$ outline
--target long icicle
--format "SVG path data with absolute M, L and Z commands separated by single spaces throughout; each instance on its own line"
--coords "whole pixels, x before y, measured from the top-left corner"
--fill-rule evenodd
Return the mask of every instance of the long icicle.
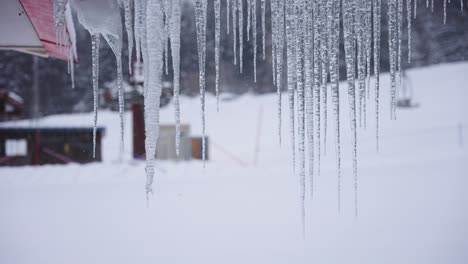
M 216 101 L 217 111 L 219 111 L 219 74 L 220 54 L 220 39 L 221 15 L 221 9 L 220 0 L 214 0 L 215 23 L 215 81 Z
M 314 151 L 314 106 L 313 99 L 314 101 L 313 92 L 313 72 L 312 68 L 313 64 L 313 48 L 312 44 L 313 22 L 313 8 L 311 4 L 307 4 L 305 8 L 308 15 L 305 16 L 306 21 L 305 32 L 305 61 L 304 65 L 305 69 L 305 76 L 304 74 L 305 82 L 305 102 L 306 112 L 305 116 L 307 129 L 308 153 L 308 172 L 310 187 L 310 191 L 311 199 L 313 199 L 314 193 L 314 160 L 315 156 Z
M 414 19 L 418 18 L 417 17 L 417 12 L 418 0 L 413 0 L 414 5 L 413 9 Z
M 152 192 L 152 187 L 155 171 L 154 166 L 156 150 L 156 145 L 159 135 L 160 97 L 162 89 L 163 48 L 164 42 L 164 28 L 162 8 L 162 0 L 148 0 L 147 6 L 144 14 L 146 24 L 143 28 L 142 32 L 145 36 L 142 40 L 144 41 L 143 45 L 145 66 L 147 84 L 145 83 L 146 92 L 144 97 L 145 105 L 145 126 L 146 164 L 147 181 L 146 186 L 147 198 Z
M 247 41 L 250 41 L 251 23 L 252 21 L 252 1 L 255 1 L 253 0 L 247 0 Z
M 340 16 L 340 0 L 332 0 L 332 4 L 330 13 L 331 15 L 330 19 L 331 21 L 330 41 L 331 45 L 330 50 L 330 74 L 332 97 L 333 111 L 335 127 L 335 147 L 337 166 L 337 174 L 338 212 L 341 208 L 341 155 L 340 124 L 340 104 L 339 81 L 339 48 Z
M 257 80 L 257 9 L 257 0 L 251 0 L 252 2 L 252 26 L 253 42 L 254 56 L 253 60 L 254 64 L 254 81 L 256 84 Z
M 266 52 L 266 42 L 265 44 L 266 36 L 266 24 L 265 20 L 266 14 L 266 5 L 265 1 L 267 0 L 260 0 L 261 2 L 261 11 L 262 35 L 262 50 L 263 60 L 265 60 Z
M 238 0 L 238 11 L 239 21 L 238 19 L 239 25 L 238 29 L 239 37 L 239 63 L 240 73 L 243 73 L 243 49 L 244 43 L 243 34 L 243 24 L 244 18 L 243 20 L 244 15 L 243 10 L 243 1 L 245 0 Z
M 134 11 L 135 15 L 134 32 L 135 41 L 136 59 L 136 60 L 139 64 L 141 60 L 141 50 L 143 34 L 143 26 L 145 22 L 144 19 L 145 16 L 144 11 L 144 6 L 145 0 L 134 0 Z
M 407 29 L 408 39 L 407 43 L 408 47 L 408 63 L 411 63 L 411 55 L 412 35 L 412 18 L 411 13 L 412 15 L 411 4 L 411 0 L 406 0 L 407 14 Z M 413 0 L 416 1 L 418 0 Z
M 233 57 L 234 65 L 237 65 L 237 8 L 238 0 L 232 0 L 232 11 L 231 9 L 232 14 L 232 18 L 233 44 L 233 50 L 234 54 Z
M 164 51 L 163 55 L 164 55 L 164 68 L 165 70 L 164 72 L 167 76 L 169 73 L 169 48 L 170 42 L 169 44 L 170 34 L 170 26 L 169 24 L 171 12 L 171 0 L 163 0 L 164 23 L 164 44 L 163 42 Z
M 403 71 L 402 66 L 403 58 L 402 49 L 403 27 L 403 0 L 397 0 L 397 16 L 396 14 L 397 20 L 397 75 L 398 79 L 397 90 L 401 88 L 402 86 L 402 77 Z M 395 109 L 394 117 L 396 120 L 396 105 L 394 111 Z
M 226 0 L 226 24 L 227 34 L 230 34 L 230 9 L 231 5 L 230 0 Z
M 379 152 L 379 121 L 380 111 L 379 106 L 380 108 L 380 52 L 381 30 L 381 0 L 374 0 L 373 3 L 374 4 L 373 9 L 373 23 L 374 31 L 373 29 L 374 37 L 374 66 L 375 88 L 375 103 L 376 125 L 376 148 Z
M 316 135 L 315 137 L 316 160 L 317 176 L 320 176 L 321 152 L 321 87 L 321 73 L 320 68 L 321 64 L 320 45 L 320 10 L 321 0 L 314 0 L 313 9 L 314 18 L 313 27 L 313 81 L 315 113 L 315 126 L 314 126 Z
M 205 122 L 205 69 L 206 47 L 206 24 L 207 0 L 195 0 L 196 25 L 197 31 L 197 41 L 199 64 L 199 82 L 200 92 L 201 108 L 202 130 L 202 158 L 205 163 L 206 157 L 206 145 Z M 233 14 L 235 12 L 233 7 Z M 235 31 L 234 27 L 233 29 L 234 33 Z
M 275 48 L 276 81 L 278 100 L 278 111 L 279 122 L 278 124 L 280 145 L 281 143 L 281 134 L 282 118 L 281 114 L 282 110 L 282 95 L 281 91 L 283 84 L 283 76 L 284 54 L 284 42 L 285 44 L 284 34 L 285 26 L 284 22 L 285 14 L 284 7 L 285 9 L 285 0 L 278 0 L 277 2 L 276 23 L 277 27 L 276 32 L 276 38 L 275 42 L 276 42 Z
M 286 27 L 287 61 L 287 76 L 288 98 L 289 104 L 290 126 L 290 135 L 291 137 L 293 170 L 295 170 L 295 151 L 296 147 L 295 142 L 295 113 L 294 115 L 295 108 L 294 104 L 295 98 L 295 91 L 296 77 L 295 79 L 296 71 L 296 43 L 295 34 L 296 26 L 296 9 L 293 4 L 289 4 L 285 6 L 286 12 Z
M 392 120 L 395 119 L 396 103 L 396 84 L 397 54 L 397 32 L 396 28 L 397 20 L 396 16 L 397 8 L 396 0 L 388 0 L 388 18 L 389 24 L 388 28 L 389 36 L 389 48 L 390 70 L 390 81 L 391 85 L 390 92 L 391 99 L 390 116 Z
M 95 158 L 96 150 L 96 134 L 97 130 L 98 110 L 98 98 L 99 92 L 98 94 L 99 72 L 99 55 L 100 37 L 100 33 L 95 33 L 91 35 L 92 45 L 92 76 L 93 90 L 94 116 L 93 139 L 93 158 Z
M 350 106 L 350 114 L 352 138 L 353 160 L 354 187 L 355 199 L 355 215 L 357 216 L 358 212 L 357 201 L 357 192 L 358 188 L 357 179 L 357 133 L 356 110 L 356 99 L 355 76 L 355 66 L 356 61 L 355 48 L 356 46 L 354 32 L 354 16 L 356 15 L 355 10 L 354 2 L 350 1 L 343 1 L 343 16 L 345 53 L 347 74 L 348 94 Z
M 443 23 L 446 24 L 447 18 L 447 0 L 443 0 L 444 3 L 443 4 L 444 12 Z
M 180 44 L 181 24 L 181 11 L 180 0 L 173 0 L 171 13 L 170 20 L 171 18 L 170 27 L 170 36 L 171 50 L 173 70 L 173 81 L 174 85 L 173 89 L 174 95 L 175 120 L 176 124 L 176 153 L 179 157 L 180 149 L 180 102 L 179 98 L 180 86 L 180 50 L 181 42 Z
M 296 0 L 296 19 L 297 23 L 296 30 L 296 76 L 298 112 L 298 143 L 299 165 L 300 186 L 301 192 L 300 196 L 302 205 L 302 214 L 303 232 L 305 235 L 305 94 L 303 78 L 304 72 L 304 41 L 303 41 L 305 26 L 305 22 L 304 20 L 305 16 L 304 12 L 305 4 L 303 0 Z
M 322 118 L 321 119 L 323 123 L 322 127 L 323 129 L 323 134 L 322 138 L 323 140 L 322 149 L 324 154 L 326 155 L 327 123 L 327 117 L 328 115 L 327 110 L 327 106 L 328 90 L 327 92 L 328 84 L 328 47 L 329 43 L 328 39 L 329 35 L 328 10 L 329 7 L 328 4 L 331 0 L 328 0 L 321 4 L 320 18 L 321 20 L 320 42 L 321 78 L 321 84 L 322 100 L 321 104 Z
M 133 36 L 133 19 L 131 9 L 131 0 L 123 0 L 124 10 L 124 14 L 125 24 L 128 40 L 128 55 L 129 71 L 131 75 L 132 73 L 132 66 L 133 46 L 133 41 L 134 43 Z

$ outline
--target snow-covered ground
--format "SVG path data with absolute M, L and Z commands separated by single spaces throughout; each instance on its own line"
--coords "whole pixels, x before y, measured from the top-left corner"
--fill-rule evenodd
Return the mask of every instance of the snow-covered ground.
M 256 96 L 246 95 L 235 100 L 222 102 L 217 114 L 215 98 L 208 97 L 207 129 L 210 140 L 210 159 L 204 169 L 202 162 L 158 162 L 155 191 L 147 206 L 144 189 L 144 162 L 131 160 L 131 115 L 126 116 L 126 157 L 122 163 L 118 162 L 119 136 L 118 113 L 100 112 L 99 123 L 107 128 L 103 151 L 104 161 L 96 164 L 11 168 L 0 168 L 0 263 L 10 264 L 23 263 L 112 263 L 327 263 L 468 263 L 468 111 L 468 64 L 453 64 L 409 71 L 415 91 L 415 100 L 421 105 L 415 109 L 398 111 L 398 121 L 389 121 L 388 76 L 383 76 L 380 151 L 376 153 L 373 104 L 369 105 L 368 128 L 359 133 L 359 215 L 355 218 L 349 123 L 347 108 L 342 107 L 343 176 L 341 213 L 337 211 L 337 186 L 333 135 L 334 127 L 330 116 L 327 143 L 327 155 L 322 158 L 321 176 L 316 176 L 314 201 L 307 197 L 306 236 L 302 235 L 300 214 L 299 179 L 292 169 L 286 101 L 283 113 L 283 143 L 278 145 L 275 95 Z M 181 98 L 182 121 L 191 125 L 192 133 L 200 133 L 199 99 Z M 41 126 L 92 125 L 92 114 L 51 116 L 38 122 Z M 162 123 L 173 123 L 173 107 L 162 109 Z M 260 126 L 258 162 L 254 163 L 256 134 Z M 342 100 L 347 103 L 346 85 L 341 85 Z M 14 124 L 27 125 L 28 121 Z

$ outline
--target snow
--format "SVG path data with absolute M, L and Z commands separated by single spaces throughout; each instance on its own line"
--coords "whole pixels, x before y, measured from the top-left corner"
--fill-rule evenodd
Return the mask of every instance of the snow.
M 463 124 L 465 143 L 468 136 L 467 98 L 468 64 L 454 64 L 407 71 L 415 87 L 415 99 L 420 105 L 419 109 L 399 110 L 397 121 L 389 121 L 390 104 L 382 104 L 380 152 L 375 153 L 375 131 L 370 127 L 359 134 L 359 217 L 354 215 L 351 131 L 346 108 L 340 108 L 342 120 L 342 154 L 341 213 L 337 211 L 336 164 L 335 155 L 322 156 L 321 175 L 314 178 L 316 185 L 313 202 L 306 196 L 306 237 L 302 239 L 298 177 L 291 172 L 289 138 L 285 138 L 282 146 L 278 145 L 276 132 L 276 95 L 253 96 L 245 95 L 236 100 L 223 102 L 222 112 L 216 113 L 216 96 L 206 95 L 207 112 L 210 159 L 204 169 L 201 161 L 179 162 L 157 161 L 154 191 L 147 208 L 144 189 L 145 183 L 144 162 L 131 160 L 131 125 L 125 127 L 125 156 L 119 164 L 119 113 L 100 111 L 99 125 L 107 127 L 103 141 L 103 162 L 85 165 L 66 165 L 8 168 L 0 168 L 0 263 L 114 263 L 409 263 L 465 263 L 468 256 L 467 170 L 468 145 L 459 146 L 458 125 Z M 38 121 L 39 126 L 92 126 L 93 113 L 51 116 Z M 181 97 L 181 122 L 191 124 L 191 131 L 201 135 L 198 99 Z M 261 129 L 257 166 L 253 165 L 258 113 L 264 111 Z M 161 123 L 173 123 L 173 106 L 161 109 Z M 346 83 L 340 83 L 340 100 L 348 100 Z M 387 91 L 390 84 L 388 75 L 381 75 L 381 88 Z M 1 126 L 29 126 L 29 121 L 1 123 Z M 131 124 L 131 114 L 125 113 L 125 124 Z M 389 92 L 383 92 L 382 99 L 388 103 Z M 375 118 L 371 110 L 368 118 Z M 285 124 L 283 133 L 290 129 Z M 330 128 L 328 137 L 335 132 Z M 241 159 L 243 166 L 233 157 Z

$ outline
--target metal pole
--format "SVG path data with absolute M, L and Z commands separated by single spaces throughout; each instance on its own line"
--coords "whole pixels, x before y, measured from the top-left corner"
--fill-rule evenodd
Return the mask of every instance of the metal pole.
M 32 111 L 31 116 L 35 122 L 40 116 L 40 102 L 39 81 L 39 60 L 37 56 L 34 56 L 33 59 L 33 66 L 32 64 L 33 70 L 33 81 L 32 85 L 33 95 L 33 106 L 31 110 Z

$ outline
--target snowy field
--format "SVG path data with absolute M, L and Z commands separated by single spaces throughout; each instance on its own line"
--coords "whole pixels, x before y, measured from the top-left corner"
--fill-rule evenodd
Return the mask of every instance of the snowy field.
M 147 206 L 144 189 L 145 175 L 143 162 L 131 160 L 131 115 L 126 114 L 126 156 L 122 162 L 118 162 L 119 124 L 117 113 L 100 112 L 99 124 L 108 128 L 103 143 L 104 162 L 94 164 L 12 168 L 0 168 L 0 263 L 10 264 L 137 263 L 267 263 L 396 263 L 437 263 L 452 264 L 468 262 L 468 91 L 468 64 L 453 64 L 409 71 L 408 73 L 415 90 L 415 101 L 421 105 L 412 110 L 398 109 L 396 121 L 389 121 L 388 75 L 383 76 L 380 151 L 376 153 L 373 103 L 369 107 L 367 130 L 361 129 L 359 139 L 358 217 L 354 217 L 354 196 L 348 110 L 342 106 L 342 210 L 337 211 L 337 184 L 333 122 L 329 116 L 326 155 L 322 157 L 321 175 L 316 177 L 314 198 L 307 197 L 306 235 L 302 236 L 298 176 L 293 173 L 292 167 L 287 104 L 283 100 L 283 143 L 278 145 L 275 95 L 256 96 L 248 95 L 221 102 L 220 113 L 216 113 L 216 101 L 212 96 L 208 98 L 207 128 L 209 139 L 210 160 L 203 169 L 203 162 L 158 162 L 154 195 Z M 199 98 L 181 98 L 182 122 L 191 125 L 192 133 L 200 134 Z M 92 114 L 49 116 L 38 122 L 40 126 L 92 125 Z M 162 109 L 162 123 L 173 123 L 173 107 Z M 258 129 L 260 134 L 258 159 L 255 163 L 255 142 Z M 341 100 L 347 103 L 347 86 L 341 84 Z M 30 122 L 16 122 L 18 127 Z

